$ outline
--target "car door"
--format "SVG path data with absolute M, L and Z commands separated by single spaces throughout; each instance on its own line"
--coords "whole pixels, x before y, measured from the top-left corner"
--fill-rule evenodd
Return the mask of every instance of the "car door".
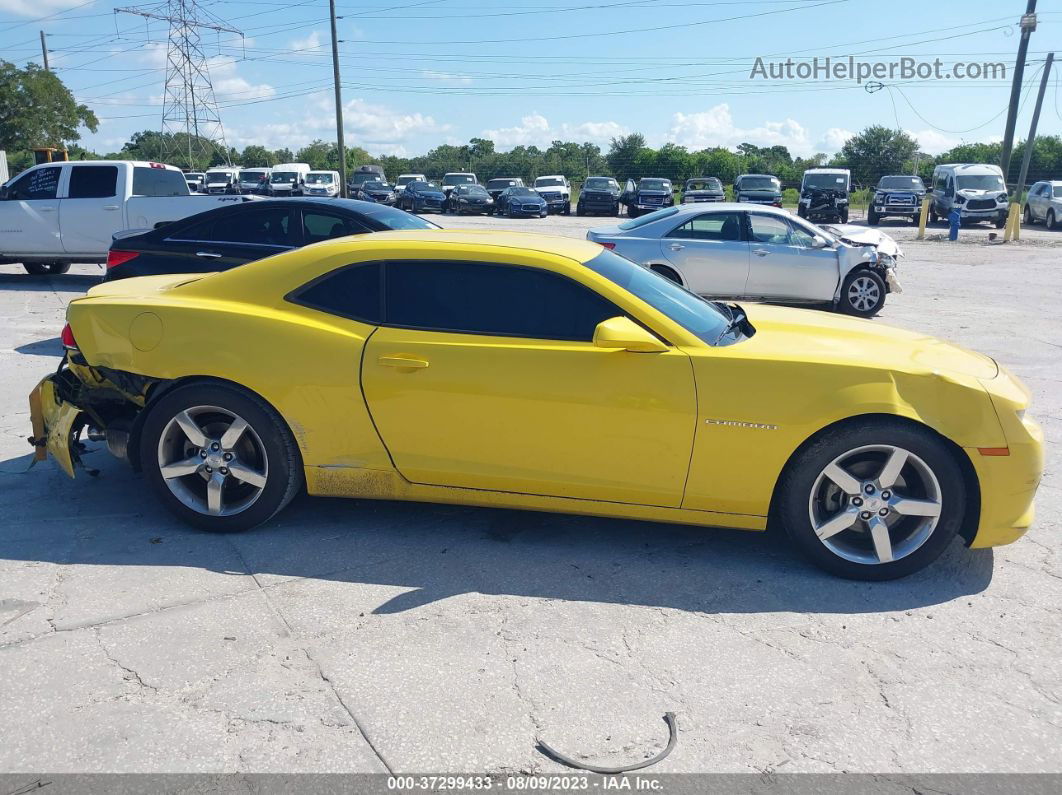
M 1034 186 L 1030 191 L 1028 199 L 1031 215 L 1034 220 L 1042 220 L 1046 218 L 1047 197 L 1050 193 L 1051 187 L 1049 183 L 1041 183 Z
M 297 245 L 299 236 L 292 218 L 293 211 L 285 206 L 268 207 L 253 203 L 243 206 L 237 206 L 181 228 L 165 239 L 163 248 L 174 270 L 168 272 L 191 272 L 223 270 L 291 249 Z
M 799 226 L 780 215 L 756 213 L 748 213 L 751 256 L 746 292 L 748 296 L 765 298 L 825 301 L 833 298 L 836 288 L 838 268 L 836 251 L 831 248 L 816 249 L 812 247 L 814 234 L 810 227 Z
M 628 179 L 625 184 L 624 188 L 619 197 L 619 203 L 624 205 L 629 208 L 636 200 L 637 189 L 635 181 L 632 179 Z
M 10 184 L 4 200 L 0 204 L 0 254 L 61 254 L 63 249 L 59 228 L 59 201 L 57 197 L 62 167 L 58 165 L 34 169 Z
M 701 214 L 680 224 L 660 239 L 661 254 L 679 271 L 687 288 L 698 294 L 729 297 L 744 296 L 749 273 L 750 248 L 745 233 L 744 213 L 733 211 Z
M 110 247 L 112 235 L 124 228 L 123 198 L 118 195 L 119 165 L 92 165 L 75 163 L 70 166 L 70 173 L 65 196 L 60 200 L 59 220 L 64 250 L 69 254 L 90 254 L 106 250 Z
M 681 502 L 696 423 L 696 396 L 688 355 L 674 348 L 656 354 L 598 348 L 591 342 L 597 323 L 625 312 L 586 286 L 547 270 L 508 264 L 422 260 L 389 262 L 384 265 L 384 322 L 368 340 L 362 361 L 362 386 L 372 418 L 398 470 L 407 480 L 424 484 L 677 507 Z

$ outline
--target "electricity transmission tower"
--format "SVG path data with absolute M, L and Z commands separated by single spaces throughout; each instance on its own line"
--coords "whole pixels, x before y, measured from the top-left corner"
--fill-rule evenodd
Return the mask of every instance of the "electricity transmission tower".
M 229 164 L 229 153 L 208 67 L 208 59 L 203 50 L 201 39 L 203 30 L 235 34 L 243 37 L 242 33 L 199 6 L 196 0 L 167 0 L 152 6 L 115 8 L 115 13 L 126 13 L 169 23 L 160 160 L 192 168 L 196 167 L 196 158 L 209 157 L 216 151 L 221 152 Z

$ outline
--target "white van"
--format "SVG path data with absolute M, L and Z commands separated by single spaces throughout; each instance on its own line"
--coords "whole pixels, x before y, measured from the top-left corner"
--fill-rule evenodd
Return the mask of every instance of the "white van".
M 272 170 L 269 168 L 248 168 L 240 171 L 238 185 L 240 194 L 265 194 L 268 189 L 270 175 Z
M 422 174 L 402 174 L 398 176 L 395 185 L 395 194 L 399 193 L 405 190 L 405 186 L 412 182 L 419 181 L 428 182 L 426 175 Z
M 340 193 L 340 177 L 338 171 L 324 170 L 313 170 L 306 174 L 304 182 L 303 195 L 310 196 L 335 197 Z
M 275 165 L 272 169 L 269 182 L 268 195 L 286 197 L 284 196 L 302 195 L 303 187 L 306 175 L 312 170 L 307 163 L 288 163 Z
M 959 209 L 961 223 L 984 221 L 993 222 L 997 228 L 1004 228 L 1008 211 L 1008 195 L 1002 171 L 999 166 L 984 164 L 944 164 L 935 167 L 932 180 L 930 215 L 931 221 L 946 220 L 953 208 Z
M 203 190 L 209 194 L 234 194 L 238 192 L 239 173 L 241 169 L 237 166 L 211 167 L 205 173 Z

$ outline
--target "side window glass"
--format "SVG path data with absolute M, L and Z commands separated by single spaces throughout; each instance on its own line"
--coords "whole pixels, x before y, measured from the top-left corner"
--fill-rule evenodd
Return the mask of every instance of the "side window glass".
M 806 248 L 812 248 L 815 236 L 803 227 L 793 222 L 790 223 L 791 231 L 791 243 Z
M 216 238 L 221 242 L 243 243 L 282 246 L 290 246 L 289 227 L 290 211 L 285 208 L 263 208 L 237 214 L 233 217 L 228 219 L 216 229 Z
M 741 221 L 739 213 L 714 213 L 699 216 L 687 222 L 671 232 L 667 237 L 674 237 L 699 240 L 732 241 L 741 241 Z
M 789 226 L 784 218 L 755 214 L 750 214 L 752 237 L 754 242 L 770 244 L 786 245 L 790 243 L 790 233 Z
M 595 327 L 602 321 L 625 313 L 613 304 L 585 286 L 553 273 L 533 268 L 466 262 L 407 261 L 386 263 L 384 324 L 396 326 L 474 334 L 592 342 Z
M 185 176 L 181 172 L 165 168 L 136 166 L 133 170 L 132 196 L 183 196 L 189 193 Z
M 364 233 L 368 231 L 364 226 L 351 219 L 325 213 L 307 211 L 303 213 L 304 244 L 309 244 L 339 237 Z
M 215 225 L 214 219 L 197 222 L 172 233 L 167 238 L 174 240 L 201 241 L 210 242 L 215 240 L 213 233 Z
M 12 184 L 9 190 L 9 197 L 13 199 L 26 200 L 39 200 L 56 198 L 61 166 L 40 168 L 25 175 Z
M 68 193 L 68 197 L 72 199 L 91 198 L 107 198 L 116 196 L 117 190 L 118 167 L 102 165 L 73 165 L 71 174 Z
M 332 314 L 374 324 L 379 323 L 381 318 L 381 270 L 384 264 L 377 262 L 355 265 L 341 268 L 317 279 L 288 296 L 289 301 Z

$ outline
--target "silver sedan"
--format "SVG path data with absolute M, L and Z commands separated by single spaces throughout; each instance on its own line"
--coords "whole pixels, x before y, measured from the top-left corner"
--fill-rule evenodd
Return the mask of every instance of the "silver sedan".
M 892 238 L 878 231 L 846 226 L 819 227 L 774 207 L 735 203 L 666 208 L 614 226 L 591 229 L 586 238 L 679 283 L 698 294 L 709 297 L 832 304 L 838 310 L 864 317 L 875 315 L 884 304 L 887 293 L 901 291 L 894 269 L 901 253 Z

